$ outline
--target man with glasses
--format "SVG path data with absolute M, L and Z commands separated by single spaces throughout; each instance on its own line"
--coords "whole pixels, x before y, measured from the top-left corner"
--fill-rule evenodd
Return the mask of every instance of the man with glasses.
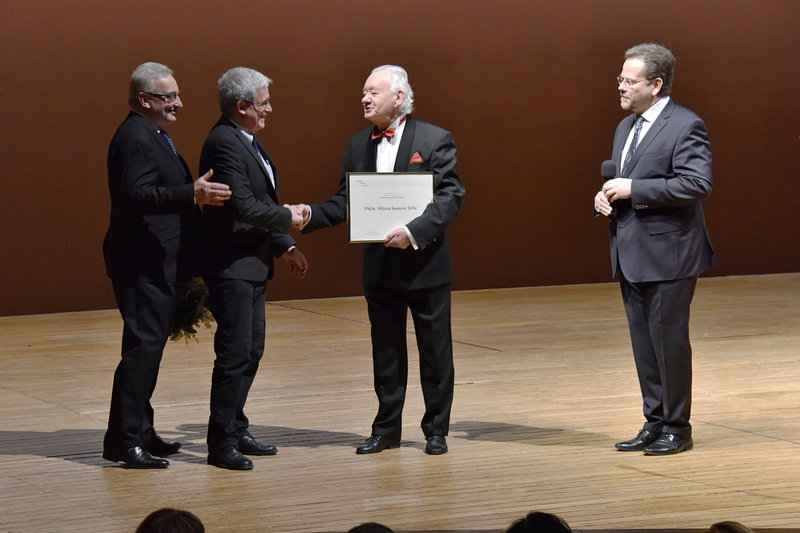
M 177 83 L 168 67 L 152 62 L 142 64 L 133 71 L 130 81 L 129 105 L 133 109 L 116 131 L 108 151 L 108 181 L 111 199 L 110 224 L 103 245 L 107 274 L 111 278 L 117 304 L 123 320 L 122 357 L 115 372 L 107 432 L 104 439 L 103 458 L 123 463 L 130 468 L 167 468 L 169 461 L 152 457 L 176 453 L 182 444 L 162 440 L 153 429 L 154 413 L 150 400 L 154 390 L 161 360 L 168 337 L 175 284 L 197 274 L 191 260 L 199 227 L 200 205 L 222 205 L 231 196 L 228 185 L 211 182 L 211 171 L 194 181 L 189 170 L 164 128 L 176 121 L 177 114 L 183 105 Z
M 254 135 L 264 127 L 267 115 L 272 111 L 269 89 L 270 78 L 250 68 L 238 67 L 229 70 L 218 80 L 218 95 L 222 116 L 210 131 L 201 152 L 200 167 L 202 172 L 213 170 L 215 179 L 230 186 L 233 196 L 224 206 L 205 209 L 203 213 L 202 266 L 204 278 L 210 289 L 209 306 L 217 323 L 214 346 L 216 356 L 212 376 L 208 437 L 208 464 L 232 470 L 250 470 L 254 463 L 244 455 L 273 455 L 278 452 L 275 446 L 259 442 L 248 432 L 249 422 L 244 413 L 244 406 L 264 351 L 266 281 L 273 276 L 273 257 L 283 257 L 296 277 L 303 278 L 309 264 L 287 232 L 290 226 L 299 227 L 303 219 L 298 208 L 281 206 L 278 200 L 278 174 L 274 162 Z
M 633 439 L 615 444 L 619 451 L 642 451 L 648 455 L 668 455 L 690 450 L 693 445 L 690 425 L 692 365 L 689 335 L 689 313 L 698 275 L 715 263 L 714 253 L 705 223 L 702 201 L 709 196 L 712 188 L 711 151 L 706 125 L 698 115 L 676 104 L 670 97 L 675 59 L 669 50 L 658 44 L 646 43 L 630 48 L 617 81 L 621 108 L 632 113 L 619 124 L 614 138 L 612 158 L 619 173 L 605 183 L 594 199 L 595 210 L 610 219 L 612 272 L 619 276 L 643 401 L 645 425 Z

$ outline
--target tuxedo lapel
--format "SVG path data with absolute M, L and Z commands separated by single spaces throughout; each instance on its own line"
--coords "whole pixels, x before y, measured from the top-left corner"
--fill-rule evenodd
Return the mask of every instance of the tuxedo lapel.
M 372 128 L 365 130 L 364 137 L 364 151 L 361 157 L 361 165 L 353 169 L 354 171 L 369 172 L 374 172 L 378 169 L 376 168 L 377 152 L 377 148 L 378 142 L 371 139 L 371 134 Z
M 412 151 L 412 147 L 414 139 L 416 124 L 414 117 L 409 116 L 406 121 L 395 161 L 394 172 L 403 172 L 407 171 Z

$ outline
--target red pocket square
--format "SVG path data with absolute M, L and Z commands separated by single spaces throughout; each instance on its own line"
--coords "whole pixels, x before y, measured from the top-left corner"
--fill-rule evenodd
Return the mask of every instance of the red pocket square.
M 412 156 L 409 162 L 409 164 L 413 164 L 422 163 L 424 162 L 419 152 L 415 152 Z

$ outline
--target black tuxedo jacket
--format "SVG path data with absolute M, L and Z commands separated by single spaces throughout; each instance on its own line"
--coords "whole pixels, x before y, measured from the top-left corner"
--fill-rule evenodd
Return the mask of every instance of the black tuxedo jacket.
M 277 187 L 278 183 L 278 173 L 273 161 L 260 145 L 261 153 L 272 169 L 276 184 L 274 188 L 265 168 L 253 146 L 241 132 L 241 127 L 224 115 L 212 128 L 202 148 L 200 160 L 201 175 L 212 168 L 214 172 L 212 180 L 229 185 L 232 195 L 223 207 L 205 206 L 203 210 L 203 226 L 201 263 L 204 276 L 208 276 L 262 282 L 272 277 L 273 257 L 278 257 L 295 244 L 293 239 L 286 233 L 291 225 L 291 212 L 279 204 Z
M 193 258 L 200 221 L 200 210 L 194 203 L 194 187 L 190 172 L 183 158 L 175 153 L 157 127 L 148 119 L 132 111 L 117 130 L 110 144 L 107 161 L 111 206 L 110 222 L 103 246 L 107 274 L 114 279 L 123 280 L 142 279 L 160 283 L 172 283 L 196 275 Z
M 428 288 L 452 282 L 452 263 L 446 228 L 460 211 L 465 193 L 465 188 L 455 169 L 456 161 L 456 149 L 453 137 L 448 131 L 408 116 L 398 150 L 394 172 L 419 172 L 432 171 L 434 175 L 434 199 L 421 215 L 406 224 L 419 247 L 417 251 L 410 246 L 406 249 L 388 248 L 380 244 L 364 244 L 363 282 L 365 287 L 375 286 L 383 279 L 391 279 L 411 290 Z M 352 136 L 346 149 L 338 192 L 325 202 L 312 205 L 312 218 L 302 231 L 309 232 L 346 221 L 346 173 L 351 172 L 375 172 L 377 142 L 370 139 L 372 128 L 368 128 Z
M 670 100 L 638 145 L 621 177 L 632 179 L 632 195 L 630 199 L 616 201 L 614 205 L 615 216 L 611 219 L 611 252 L 612 270 L 615 276 L 621 271 L 627 280 L 633 282 L 665 281 L 697 276 L 714 263 L 714 253 L 705 223 L 702 200 L 708 197 L 712 188 L 712 175 L 710 143 L 705 123 L 694 113 Z M 614 139 L 612 156 L 617 168 L 621 168 L 621 150 L 637 117 L 631 114 L 619 124 Z

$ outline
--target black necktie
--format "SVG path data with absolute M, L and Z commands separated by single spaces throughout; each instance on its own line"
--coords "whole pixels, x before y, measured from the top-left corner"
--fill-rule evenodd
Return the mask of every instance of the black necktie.
M 634 153 L 638 144 L 640 134 L 644 120 L 642 115 L 637 117 L 634 128 L 632 141 L 626 154 L 622 169 L 624 172 Z

